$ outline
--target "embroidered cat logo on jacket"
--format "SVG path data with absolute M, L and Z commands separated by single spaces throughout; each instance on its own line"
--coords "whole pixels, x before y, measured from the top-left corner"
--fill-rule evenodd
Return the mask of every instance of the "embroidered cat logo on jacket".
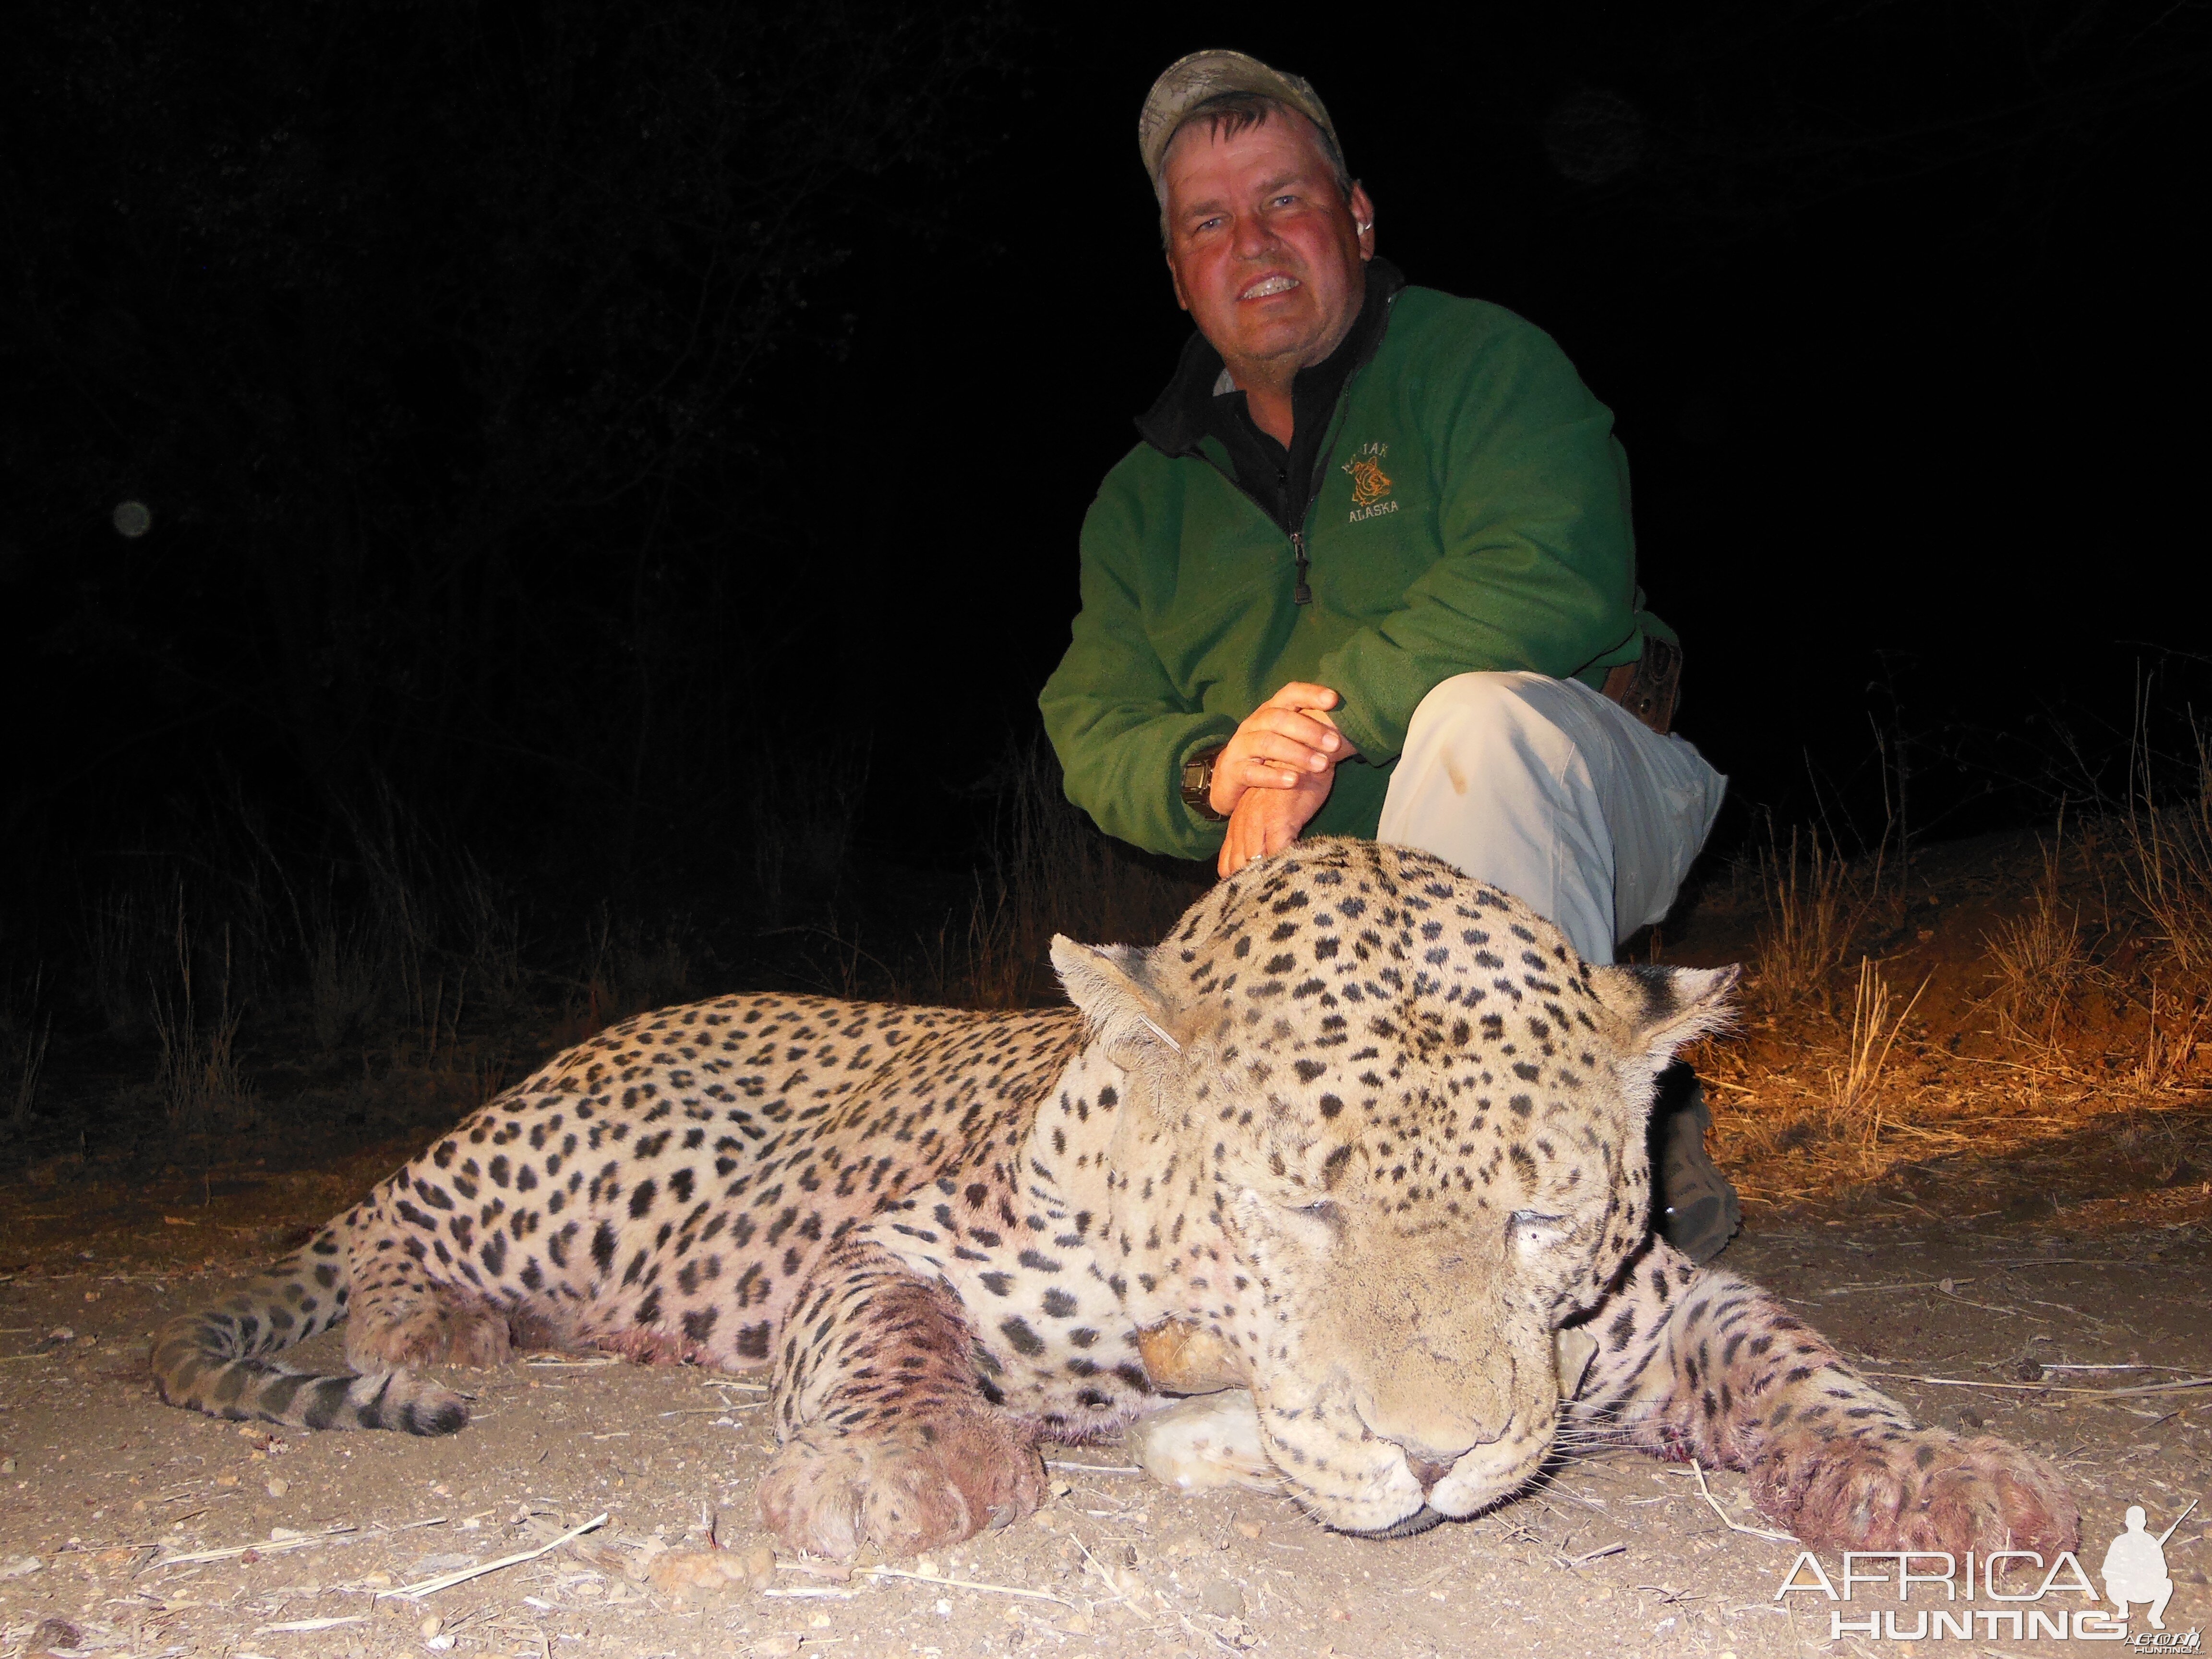
M 1396 501 L 1389 500 L 1393 481 L 1382 469 L 1382 459 L 1388 452 L 1389 444 L 1376 440 L 1362 446 L 1342 465 L 1341 470 L 1353 480 L 1353 509 L 1348 518 L 1353 522 L 1396 510 Z

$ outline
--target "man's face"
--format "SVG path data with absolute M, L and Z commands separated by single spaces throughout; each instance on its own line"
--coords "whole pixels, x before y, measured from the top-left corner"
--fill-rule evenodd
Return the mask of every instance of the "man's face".
M 1281 112 L 1227 139 L 1196 121 L 1177 136 L 1166 157 L 1168 258 L 1178 301 L 1232 368 L 1271 369 L 1279 376 L 1322 361 L 1346 335 L 1364 299 L 1364 257 L 1372 251 L 1371 210 L 1363 189 L 1355 186 L 1349 203 L 1340 194 L 1315 129 L 1300 115 Z

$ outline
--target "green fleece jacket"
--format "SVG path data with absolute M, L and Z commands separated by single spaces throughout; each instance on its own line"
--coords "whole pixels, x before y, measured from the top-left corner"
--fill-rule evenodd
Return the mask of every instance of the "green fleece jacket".
M 1460 672 L 1522 669 L 1599 684 L 1608 667 L 1639 658 L 1644 633 L 1673 635 L 1644 611 L 1636 582 L 1626 462 L 1611 419 L 1550 337 L 1503 307 L 1409 286 L 1393 295 L 1380 340 L 1340 396 L 1304 525 L 1310 602 L 1297 603 L 1295 548 L 1267 512 L 1239 487 L 1224 445 L 1188 426 L 1168 437 L 1178 453 L 1141 442 L 1109 473 L 1081 531 L 1080 611 L 1068 649 L 1039 698 L 1071 798 L 1108 833 L 1156 853 L 1211 860 L 1224 830 L 1182 800 L 1179 774 L 1185 760 L 1227 739 L 1243 719 L 1289 680 L 1320 683 L 1342 698 L 1333 717 L 1361 753 L 1337 768 L 1332 794 L 1305 833 L 1372 836 L 1414 709 L 1431 687 Z

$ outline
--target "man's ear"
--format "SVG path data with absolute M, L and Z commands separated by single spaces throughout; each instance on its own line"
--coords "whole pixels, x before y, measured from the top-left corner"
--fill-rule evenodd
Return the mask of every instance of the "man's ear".
M 1728 1000 L 1741 973 L 1739 966 L 1705 969 L 1636 964 L 1592 967 L 1590 975 L 1601 1001 L 1630 1025 L 1635 1048 L 1658 1064 L 1664 1064 L 1682 1047 L 1727 1023 L 1730 1013 Z
M 1050 958 L 1072 1001 L 1086 1017 L 1108 1059 L 1127 1069 L 1181 1052 L 1181 1040 L 1175 1034 L 1176 1012 L 1147 979 L 1148 951 L 1128 946 L 1088 946 L 1055 934 L 1050 946 Z
M 1172 290 L 1179 307 L 1187 312 L 1190 310 L 1190 303 L 1171 252 L 1164 250 L 1164 255 L 1170 270 Z
M 1347 206 L 1358 229 L 1358 240 L 1363 261 L 1372 258 L 1376 247 L 1374 232 L 1376 210 L 1362 184 L 1355 181 L 1347 198 Z

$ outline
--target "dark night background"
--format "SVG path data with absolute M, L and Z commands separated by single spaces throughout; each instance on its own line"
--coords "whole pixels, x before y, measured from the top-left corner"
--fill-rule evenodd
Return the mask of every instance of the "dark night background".
M 1400 9 L 737 6 L 697 3 L 168 5 L 18 0 L 0 25 L 0 612 L 11 752 L 0 820 L 0 958 L 17 1006 L 88 1006 L 76 961 L 122 893 L 172 884 L 216 918 L 253 870 L 318 871 L 328 892 L 400 845 L 468 863 L 551 934 L 598 905 L 683 912 L 727 934 L 896 891 L 964 894 L 1074 607 L 1076 528 L 1188 329 L 1169 295 L 1133 122 L 1152 76 L 1186 50 L 1232 44 L 1314 80 L 1379 209 L 1380 246 L 1416 282 L 1504 302 L 1554 333 L 1616 416 L 1634 471 L 1644 586 L 1688 648 L 1684 729 L 1735 782 L 1718 850 L 1822 813 L 1842 840 L 1873 841 L 1899 802 L 1916 836 L 2045 820 L 2062 795 L 2118 788 L 2136 708 L 2177 753 L 2203 681 L 2200 404 L 2209 362 L 2201 262 L 2212 19 L 2202 2 L 1879 0 Z M 110 516 L 128 498 L 151 507 L 151 533 L 125 539 Z

